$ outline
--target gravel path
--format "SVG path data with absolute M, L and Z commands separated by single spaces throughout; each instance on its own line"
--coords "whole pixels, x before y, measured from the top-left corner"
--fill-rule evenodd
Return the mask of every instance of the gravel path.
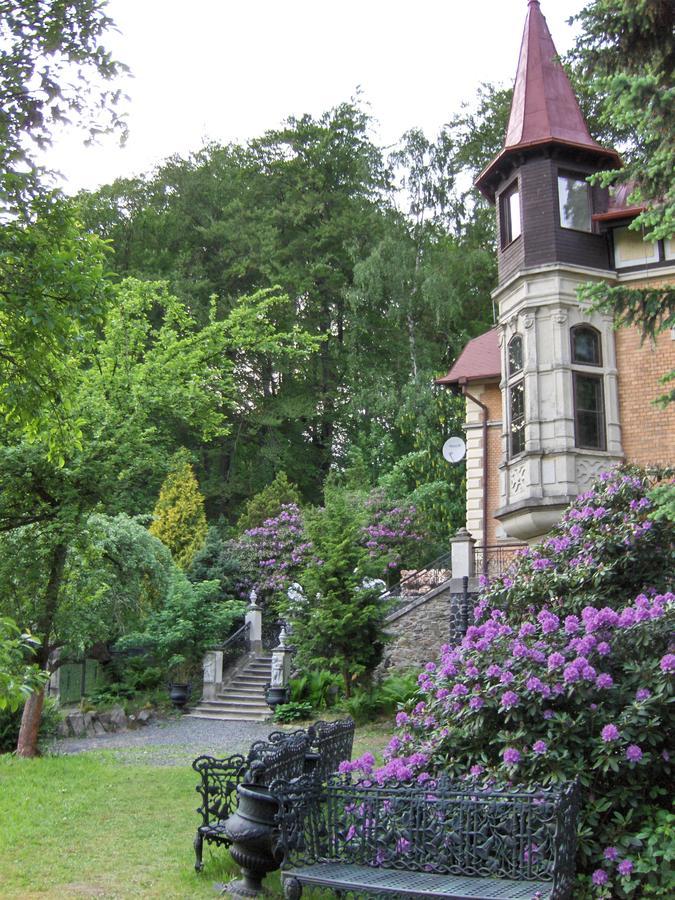
M 246 752 L 253 741 L 265 738 L 271 731 L 279 728 L 277 724 L 201 719 L 182 716 L 154 723 L 136 730 L 112 733 L 93 738 L 62 738 L 53 740 L 48 747 L 50 752 L 58 754 L 75 754 L 94 751 L 110 751 L 122 762 L 156 765 L 188 765 L 197 755 L 206 754 L 221 757 L 240 752 Z

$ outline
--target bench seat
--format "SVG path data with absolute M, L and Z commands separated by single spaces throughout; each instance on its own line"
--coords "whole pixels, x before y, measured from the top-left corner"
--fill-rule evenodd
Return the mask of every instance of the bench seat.
M 529 900 L 536 896 L 542 900 L 549 897 L 553 887 L 553 882 L 510 880 L 486 877 L 469 877 L 457 875 L 443 875 L 389 868 L 381 868 L 337 862 L 333 863 L 319 863 L 282 872 L 284 882 L 294 878 L 302 884 L 319 887 L 329 887 L 338 891 L 358 891 L 360 897 L 371 893 L 377 895 L 397 895 L 412 898 L 451 898 L 455 900 Z

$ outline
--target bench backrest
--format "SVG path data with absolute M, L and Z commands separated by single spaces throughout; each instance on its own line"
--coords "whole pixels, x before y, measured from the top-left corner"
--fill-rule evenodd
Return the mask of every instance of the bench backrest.
M 248 764 L 246 758 L 239 753 L 223 759 L 217 759 L 206 754 L 195 759 L 192 764 L 193 769 L 200 775 L 200 781 L 196 788 L 201 798 L 201 804 L 197 811 L 201 814 L 204 826 L 214 821 L 224 820 L 233 813 L 237 805 L 236 786 L 243 782 Z
M 330 774 L 337 772 L 340 762 L 351 759 L 355 727 L 353 719 L 348 718 L 329 722 L 319 720 L 305 730 L 301 729 L 291 732 L 276 731 L 271 733 L 267 740 L 271 743 L 282 743 L 297 735 L 307 735 L 309 742 L 309 752 L 317 757 L 313 772 L 321 781 L 326 780 Z
M 497 790 L 453 784 L 443 780 L 426 784 L 398 783 L 381 786 L 367 780 L 353 783 L 348 776 L 332 776 L 323 787 L 304 778 L 293 784 L 274 784 L 271 789 L 280 800 L 279 826 L 287 866 L 332 861 L 424 872 L 530 880 L 566 881 L 574 875 L 577 796 L 576 784 L 568 784 L 559 789 Z
M 257 741 L 251 746 L 247 760 L 248 765 L 244 781 L 248 783 L 269 786 L 273 781 L 281 779 L 290 781 L 301 776 L 304 772 L 305 760 L 310 744 L 308 734 L 297 733 L 289 736 L 287 740 L 274 743 L 266 741 Z

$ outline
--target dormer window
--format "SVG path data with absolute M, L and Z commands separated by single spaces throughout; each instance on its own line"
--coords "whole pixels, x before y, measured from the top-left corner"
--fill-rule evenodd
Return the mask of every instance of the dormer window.
M 591 232 L 591 207 L 590 186 L 586 180 L 576 175 L 560 173 L 558 177 L 558 186 L 560 221 L 561 227 L 586 232 Z
M 521 221 L 520 198 L 518 181 L 515 181 L 502 195 L 500 201 L 500 213 L 502 246 L 506 246 L 520 236 L 521 232 Z
M 525 450 L 525 402 L 523 368 L 523 340 L 521 335 L 514 335 L 508 345 L 508 375 L 509 379 L 508 394 L 509 434 L 509 454 L 511 459 Z

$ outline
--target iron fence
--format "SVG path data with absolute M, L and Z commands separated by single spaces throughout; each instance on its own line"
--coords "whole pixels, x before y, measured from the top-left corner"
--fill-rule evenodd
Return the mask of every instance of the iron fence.
M 475 547 L 475 570 L 477 575 L 482 575 L 488 579 L 503 574 L 527 546 L 526 544 L 514 543 L 494 545 L 480 546 Z

